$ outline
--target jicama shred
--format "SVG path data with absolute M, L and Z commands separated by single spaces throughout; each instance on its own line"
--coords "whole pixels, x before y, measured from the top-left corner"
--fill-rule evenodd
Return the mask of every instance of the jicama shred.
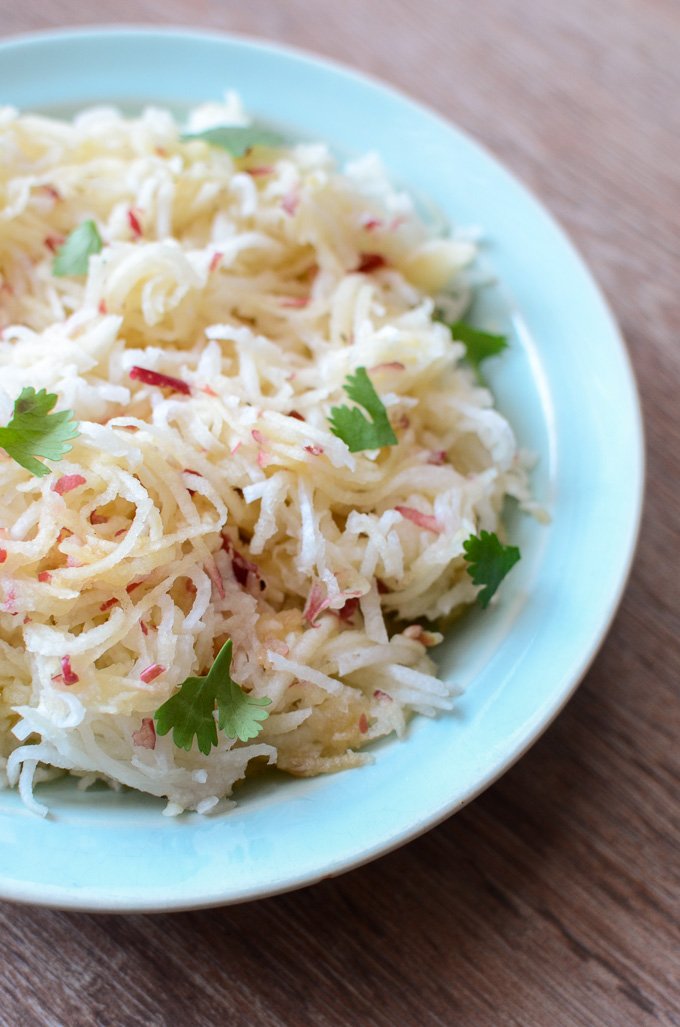
M 303 776 L 358 766 L 372 758 L 362 747 L 383 736 L 404 734 L 410 715 L 451 710 L 457 686 L 439 680 L 429 649 L 441 639 L 419 621 L 437 621 L 474 600 L 477 591 L 465 569 L 463 541 L 480 529 L 496 531 L 507 494 L 529 503 L 526 471 L 511 428 L 462 360 L 465 349 L 434 316 L 444 288 L 448 314 L 460 315 L 469 299 L 463 273 L 476 251 L 465 239 L 433 240 L 407 194 L 392 187 L 375 155 L 337 165 L 325 145 L 305 143 L 233 157 L 201 140 L 185 141 L 171 113 L 154 107 L 131 119 L 110 108 L 88 109 L 70 122 L 0 109 L 0 423 L 5 424 L 23 387 L 51 390 L 80 423 L 71 451 L 37 478 L 0 450 L 0 784 L 15 786 L 31 810 L 46 813 L 32 786 L 55 768 L 166 798 L 170 815 L 187 809 L 213 813 L 229 808 L 234 786 L 254 759 Z M 190 675 L 205 674 L 227 637 L 233 640 L 232 678 L 247 692 L 272 700 L 258 739 L 238 742 L 222 733 L 210 755 L 178 748 L 154 729 L 154 713 Z M 330 407 L 348 402 L 342 384 L 359 367 L 366 367 L 397 435 L 397 445 L 354 453 L 329 428 Z M 83 276 L 52 274 L 53 254 L 74 229 L 92 218 L 104 243 Z M 188 130 L 248 121 L 236 97 L 192 111 Z

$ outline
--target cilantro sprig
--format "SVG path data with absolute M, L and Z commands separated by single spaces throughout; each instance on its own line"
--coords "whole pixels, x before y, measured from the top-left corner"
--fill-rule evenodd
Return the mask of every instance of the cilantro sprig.
M 228 640 L 222 647 L 207 675 L 198 677 L 190 676 L 181 685 L 178 692 L 159 707 L 155 714 L 157 732 L 163 736 L 172 730 L 174 744 L 180 748 L 190 750 L 195 736 L 200 751 L 207 756 L 218 743 L 217 726 L 229 737 L 245 742 L 257 736 L 262 729 L 261 722 L 269 716 L 269 712 L 263 708 L 272 702 L 268 697 L 256 698 L 246 693 L 231 677 L 232 640 Z M 213 714 L 217 706 L 217 724 Z
M 94 220 L 86 220 L 70 233 L 66 240 L 57 251 L 52 264 L 52 271 L 55 276 L 81 276 L 87 274 L 90 256 L 100 252 L 103 245 L 102 240 Z
M 331 431 L 346 443 L 351 452 L 376 449 L 397 444 L 398 440 L 392 428 L 385 408 L 374 388 L 364 367 L 358 367 L 354 375 L 347 376 L 344 388 L 349 398 L 364 408 L 370 416 L 370 420 L 358 409 L 345 406 L 333 407 L 329 419 Z
M 502 544 L 495 533 L 482 530 L 478 536 L 472 535 L 463 544 L 465 558 L 468 563 L 468 572 L 474 584 L 486 586 L 477 594 L 477 600 L 482 608 L 486 608 L 500 584 L 511 569 L 520 559 L 520 551 L 518 547 Z
M 50 473 L 50 468 L 36 458 L 58 460 L 71 450 L 70 441 L 79 435 L 79 427 L 70 410 L 50 413 L 57 401 L 57 396 L 42 389 L 37 392 L 33 387 L 25 387 L 15 401 L 12 417 L 6 426 L 0 428 L 0 445 L 11 458 L 36 476 L 41 477 Z
M 474 327 L 463 322 L 448 323 L 442 320 L 450 332 L 453 339 L 462 342 L 466 348 L 465 358 L 480 379 L 482 379 L 480 366 L 483 361 L 491 357 L 496 356 L 503 352 L 508 346 L 507 336 L 500 334 L 493 334 Z
M 233 156 L 237 158 L 243 157 L 248 151 L 257 146 L 270 148 L 282 146 L 285 141 L 283 137 L 272 131 L 251 126 L 217 126 L 198 132 L 184 133 L 181 137 L 181 142 L 201 140 L 227 151 Z

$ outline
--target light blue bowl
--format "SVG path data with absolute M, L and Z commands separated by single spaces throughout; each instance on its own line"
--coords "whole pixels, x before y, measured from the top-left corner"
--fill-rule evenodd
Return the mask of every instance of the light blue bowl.
M 341 872 L 397 847 L 456 811 L 507 769 L 538 737 L 570 696 L 602 641 L 621 596 L 637 539 L 643 484 L 643 442 L 638 398 L 624 345 L 602 297 L 577 253 L 547 213 L 492 157 L 461 132 L 393 90 L 337 65 L 254 41 L 179 31 L 112 29 L 25 37 L 0 44 L 0 102 L 54 113 L 105 100 L 133 108 L 148 100 L 182 109 L 236 88 L 253 114 L 311 137 L 329 139 L 340 152 L 378 151 L 396 178 L 429 197 L 457 224 L 485 226 L 488 258 L 503 287 L 484 290 L 477 315 L 512 327 L 512 348 L 489 372 L 500 406 L 512 419 L 522 444 L 540 456 L 534 480 L 537 497 L 549 504 L 554 519 L 548 528 L 514 515 L 509 534 L 522 547 L 523 559 L 503 586 L 499 606 L 470 616 L 454 628 L 437 654 L 442 674 L 467 688 L 454 713 L 432 721 L 416 717 L 405 740 L 381 743 L 372 766 L 311 780 L 274 777 L 245 785 L 237 810 L 216 818 L 163 818 L 160 802 L 99 788 L 82 794 L 69 781 L 40 789 L 53 814 L 43 821 L 26 811 L 15 793 L 0 793 L 0 896 L 9 899 L 86 910 L 168 910 L 236 902 L 301 886 Z

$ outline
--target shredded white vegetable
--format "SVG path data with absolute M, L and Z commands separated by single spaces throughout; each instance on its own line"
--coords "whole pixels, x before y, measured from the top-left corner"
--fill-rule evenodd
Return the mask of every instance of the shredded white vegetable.
M 1 108 L 0 121 L 0 424 L 6 424 L 22 387 L 46 388 L 81 424 L 71 452 L 37 478 L 0 450 L 0 782 L 17 787 L 30 810 L 46 814 L 32 787 L 48 767 L 73 772 L 87 786 L 99 778 L 168 799 L 166 813 L 221 811 L 252 759 L 298 774 L 311 775 L 362 764 L 364 744 L 394 732 L 402 736 L 411 710 L 431 715 L 451 707 L 455 686 L 439 680 L 427 649 L 441 637 L 413 627 L 414 620 L 444 618 L 477 596 L 463 560 L 463 541 L 481 529 L 496 532 L 505 495 L 528 501 L 525 470 L 511 429 L 471 372 L 459 364 L 465 350 L 432 315 L 441 300 L 454 317 L 468 302 L 460 270 L 475 257 L 472 242 L 430 236 L 407 195 L 391 187 L 375 155 L 337 167 L 325 144 L 253 149 L 240 158 L 200 140 L 183 142 L 172 114 L 152 108 L 131 119 L 108 107 L 85 111 L 71 123 Z M 204 674 L 227 637 L 233 640 L 232 676 L 246 691 L 272 699 L 260 736 L 245 744 L 220 735 L 210 755 L 180 749 L 153 729 L 153 714 L 189 675 Z M 342 385 L 359 366 L 366 368 L 397 435 L 398 445 L 354 453 L 329 428 L 330 408 L 349 403 Z M 85 276 L 53 275 L 54 250 L 86 219 L 94 220 L 104 243 Z M 247 122 L 235 97 L 193 111 L 189 128 Z

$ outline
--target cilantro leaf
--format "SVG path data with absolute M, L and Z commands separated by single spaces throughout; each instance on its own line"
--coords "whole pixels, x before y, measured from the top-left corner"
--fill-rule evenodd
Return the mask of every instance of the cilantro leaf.
M 72 231 L 55 255 L 52 266 L 52 271 L 55 276 L 78 276 L 87 274 L 90 256 L 101 251 L 103 243 L 94 220 L 87 220 Z
M 50 469 L 35 457 L 58 460 L 71 450 L 70 440 L 79 435 L 78 424 L 70 410 L 50 413 L 57 401 L 57 396 L 42 389 L 37 392 L 31 387 L 25 387 L 15 402 L 12 417 L 6 426 L 0 428 L 0 445 L 12 459 L 36 476 L 40 477 L 50 473 Z
M 206 755 L 210 753 L 211 747 L 218 744 L 216 724 L 213 714 L 215 706 L 215 687 L 207 681 L 207 677 L 189 677 L 184 682 L 177 693 L 160 706 L 155 715 L 157 734 L 166 735 L 172 728 L 174 745 L 189 751 L 196 735 L 199 750 Z
M 479 536 L 472 535 L 463 544 L 465 558 L 469 565 L 467 569 L 474 584 L 486 586 L 478 593 L 477 599 L 482 608 L 486 608 L 501 582 L 511 569 L 520 560 L 520 551 L 518 547 L 501 544 L 496 534 L 482 530 Z
M 262 729 L 261 721 L 265 720 L 270 714 L 263 708 L 272 702 L 269 698 L 256 698 L 246 693 L 232 680 L 230 672 L 232 652 L 232 641 L 228 640 L 222 647 L 207 675 L 199 677 L 190 676 L 180 686 L 179 691 L 158 708 L 155 714 L 157 732 L 163 736 L 172 730 L 174 745 L 190 751 L 195 735 L 200 752 L 208 756 L 211 748 L 218 745 L 217 730 L 214 713 L 217 704 L 218 724 L 228 737 L 245 741 L 257 736 Z
M 331 431 L 346 443 L 351 452 L 355 452 L 396 445 L 398 441 L 389 421 L 386 410 L 375 390 L 364 367 L 358 367 L 354 375 L 347 376 L 344 388 L 349 398 L 364 408 L 370 416 L 370 421 L 359 409 L 345 406 L 333 407 L 329 419 Z
M 500 334 L 493 334 L 471 326 L 463 322 L 448 323 L 444 321 L 450 332 L 453 339 L 464 343 L 466 350 L 466 359 L 481 379 L 480 367 L 481 362 L 490 357 L 498 355 L 508 347 L 507 336 Z
M 192 133 L 186 133 L 181 136 L 182 141 L 202 140 L 212 145 L 226 150 L 233 156 L 237 158 L 243 157 L 249 150 L 256 146 L 260 146 L 269 148 L 282 146 L 285 141 L 283 137 L 272 131 L 251 126 L 218 126 L 198 132 Z

